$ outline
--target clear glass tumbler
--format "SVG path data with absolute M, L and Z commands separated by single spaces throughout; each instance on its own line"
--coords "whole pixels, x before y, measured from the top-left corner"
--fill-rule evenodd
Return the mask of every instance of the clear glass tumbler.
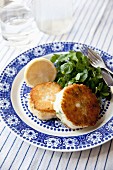
M 32 2 L 33 7 L 32 8 L 33 14 L 37 25 L 40 31 L 41 31 L 48 34 L 58 35 L 60 34 L 67 33 L 70 29 L 72 27 L 73 17 L 73 0 L 33 0 Z
M 34 17 L 32 16 L 32 12 L 27 7 L 22 5 L 15 2 L 11 2 L 9 3 L 1 9 L 0 14 L 1 25 L 1 29 L 2 35 L 4 39 L 13 43 L 21 44 L 25 44 L 29 43 L 30 40 L 29 37 L 31 33 L 32 32 L 33 32 L 33 24 Z

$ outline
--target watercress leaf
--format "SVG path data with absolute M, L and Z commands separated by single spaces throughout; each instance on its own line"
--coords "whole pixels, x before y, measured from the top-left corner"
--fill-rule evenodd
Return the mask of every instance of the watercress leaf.
M 59 62 L 65 62 L 69 60 L 69 55 L 67 54 L 61 54 L 58 59 Z
M 78 62 L 78 59 L 75 52 L 74 51 L 70 51 L 69 55 L 70 53 L 70 61 L 72 62 L 75 61 L 73 62 Z
M 76 81 L 79 81 L 81 74 L 82 73 L 78 73 L 75 78 Z
M 98 67 L 96 70 L 96 77 L 99 79 L 103 78 L 102 77 L 101 68 Z
M 88 71 L 86 70 L 84 70 L 84 71 L 80 78 L 80 82 L 83 82 L 87 79 L 88 75 Z
M 77 51 L 76 54 L 76 55 L 78 59 L 78 60 L 82 60 L 82 58 L 83 54 L 81 52 Z
M 73 68 L 73 64 L 70 62 L 66 63 L 65 63 L 61 65 L 61 73 L 64 74 L 68 74 L 72 72 Z
M 106 97 L 107 96 L 109 96 L 109 92 L 101 92 L 102 95 Z
M 64 77 L 60 77 L 57 82 L 57 83 L 61 85 L 62 88 L 65 87 L 65 81 Z
M 90 64 L 89 60 L 87 56 L 82 55 L 82 63 L 86 66 L 84 67 L 88 68 Z
M 56 61 L 59 57 L 59 55 L 58 54 L 54 54 L 50 59 L 50 60 L 52 63 L 56 62 Z
M 76 70 L 77 72 L 81 72 L 85 69 L 84 65 L 80 62 L 77 62 L 76 65 Z
M 87 79 L 88 75 L 88 71 L 86 69 L 81 73 L 77 73 L 77 75 L 75 77 L 76 81 L 83 82 Z
M 71 79 L 70 81 L 68 81 L 67 85 L 70 85 L 74 83 Z

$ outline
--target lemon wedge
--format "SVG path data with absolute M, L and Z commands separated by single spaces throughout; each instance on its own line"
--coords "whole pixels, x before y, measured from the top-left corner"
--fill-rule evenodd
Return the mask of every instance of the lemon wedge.
M 32 60 L 26 65 L 24 75 L 24 79 L 26 83 L 29 87 L 33 87 L 37 85 L 38 84 L 51 81 L 54 81 L 55 78 L 57 73 L 56 69 L 53 63 L 49 60 L 45 58 L 44 58 L 40 57 L 42 58 L 37 58 Z

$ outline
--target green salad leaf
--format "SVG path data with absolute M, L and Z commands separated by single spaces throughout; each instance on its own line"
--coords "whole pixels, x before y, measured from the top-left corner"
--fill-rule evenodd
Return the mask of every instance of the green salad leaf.
M 94 68 L 90 63 L 88 57 L 86 56 L 82 53 L 78 51 L 78 52 L 73 51 L 69 51 L 69 53 L 63 54 L 55 54 L 50 58 L 51 62 L 53 62 L 57 70 L 57 75 L 55 81 L 63 87 L 67 86 L 74 83 L 83 84 L 89 87 L 92 91 L 92 92 L 96 94 L 96 95 L 99 99 L 106 98 L 110 98 L 110 93 L 109 88 L 104 81 L 102 77 L 101 70 L 98 66 L 98 68 Z

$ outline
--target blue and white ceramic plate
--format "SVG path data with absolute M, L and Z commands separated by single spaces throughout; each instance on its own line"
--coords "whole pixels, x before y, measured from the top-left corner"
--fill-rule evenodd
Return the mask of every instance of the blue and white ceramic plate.
M 28 101 L 30 89 L 24 81 L 24 70 L 27 63 L 34 58 L 42 57 L 50 58 L 53 53 L 64 53 L 70 50 L 79 51 L 83 45 L 78 43 L 70 42 L 58 42 L 56 43 L 52 43 L 38 46 L 25 52 L 20 55 L 7 65 L 7 66 L 3 71 L 0 76 L 0 114 L 3 120 L 11 130 L 15 132 L 16 134 L 29 143 L 42 148 L 51 150 L 68 152 L 69 151 L 78 151 L 87 149 L 95 147 L 100 145 L 108 141 L 113 138 L 113 98 L 109 101 L 103 101 L 102 107 L 101 109 L 100 118 L 97 123 L 94 127 L 74 130 L 69 129 L 64 126 L 60 121 L 56 119 L 47 121 L 41 121 L 36 117 L 32 115 L 28 108 Z M 106 63 L 106 64 L 113 72 L 113 58 L 108 54 L 98 49 L 93 48 L 99 53 Z

